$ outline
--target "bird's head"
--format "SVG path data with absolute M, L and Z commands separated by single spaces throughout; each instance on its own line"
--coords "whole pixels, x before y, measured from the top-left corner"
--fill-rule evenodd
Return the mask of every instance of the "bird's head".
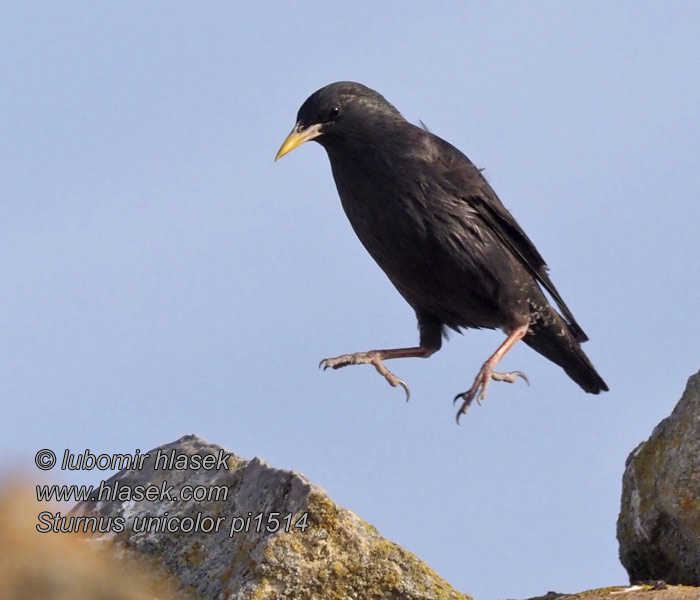
M 376 130 L 376 124 L 403 119 L 397 109 L 378 93 L 361 84 L 352 82 L 337 82 L 319 89 L 304 102 L 298 112 L 296 124 L 280 148 L 275 158 L 277 160 L 306 141 L 315 140 L 325 146 L 332 144 L 334 140 L 344 139 L 368 129 Z

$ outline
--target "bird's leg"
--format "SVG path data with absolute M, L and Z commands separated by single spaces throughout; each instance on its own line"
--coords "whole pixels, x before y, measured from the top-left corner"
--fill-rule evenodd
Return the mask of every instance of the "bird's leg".
M 382 361 L 390 359 L 414 357 L 426 358 L 432 355 L 436 350 L 433 348 L 420 347 L 392 349 L 374 350 L 366 352 L 360 352 L 352 354 L 347 354 L 332 358 L 325 359 L 320 362 L 319 366 L 325 370 L 329 368 L 337 369 L 351 365 L 362 364 L 372 364 L 380 375 L 382 375 L 392 387 L 402 386 L 406 394 L 406 400 L 410 399 L 410 391 L 408 385 L 385 367 Z
M 494 353 L 483 365 L 477 375 L 471 388 L 467 391 L 457 395 L 454 399 L 454 402 L 461 398 L 463 402 L 456 416 L 457 424 L 462 414 L 466 414 L 475 396 L 479 405 L 484 398 L 491 380 L 513 383 L 520 377 L 529 383 L 525 374 L 519 371 L 503 373 L 495 372 L 494 368 L 516 342 L 523 338 L 527 333 L 529 324 L 523 324 L 513 329 L 505 340 Z

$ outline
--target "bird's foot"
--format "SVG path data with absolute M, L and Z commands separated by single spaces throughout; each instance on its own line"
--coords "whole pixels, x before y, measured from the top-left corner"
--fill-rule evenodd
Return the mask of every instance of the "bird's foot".
M 529 381 L 526 375 L 520 371 L 515 371 L 503 373 L 493 371 L 493 367 L 487 361 L 482 367 L 477 375 L 471 388 L 467 391 L 456 395 L 453 401 L 453 405 L 459 399 L 464 400 L 456 416 L 456 420 L 458 424 L 462 415 L 466 414 L 471 404 L 475 398 L 480 406 L 485 396 L 491 380 L 498 381 L 504 381 L 510 383 L 514 383 L 518 377 L 522 378 L 529 386 Z
M 406 394 L 406 402 L 410 397 L 410 391 L 406 382 L 399 378 L 386 368 L 382 361 L 382 353 L 379 351 L 370 351 L 368 352 L 360 352 L 352 354 L 346 354 L 333 358 L 323 359 L 318 366 L 324 370 L 329 368 L 333 369 L 337 369 L 351 365 L 364 364 L 369 364 L 373 365 L 379 374 L 383 376 L 392 387 L 402 386 Z

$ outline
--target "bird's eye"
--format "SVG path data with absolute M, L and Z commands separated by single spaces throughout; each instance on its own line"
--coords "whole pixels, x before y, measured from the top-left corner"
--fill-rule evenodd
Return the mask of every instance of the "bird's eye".
M 329 112 L 329 116 L 331 120 L 335 120 L 339 117 L 341 113 L 341 107 L 336 105 L 331 107 Z

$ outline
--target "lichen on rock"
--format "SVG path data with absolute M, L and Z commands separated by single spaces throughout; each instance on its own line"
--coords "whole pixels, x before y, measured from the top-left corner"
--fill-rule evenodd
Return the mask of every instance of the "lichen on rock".
M 663 420 L 656 426 L 649 439 L 639 445 L 628 457 L 624 474 L 621 508 L 617 526 L 617 535 L 620 546 L 620 559 L 633 582 L 661 579 L 673 584 L 700 586 L 700 372 L 689 379 L 685 392 L 670 416 Z
M 312 484 L 298 472 L 275 469 L 259 458 L 247 461 L 230 453 L 225 465 L 216 469 L 154 469 L 154 457 L 161 455 L 221 455 L 225 450 L 194 435 L 190 435 L 150 451 L 142 469 L 121 471 L 105 482 L 110 488 L 167 485 L 173 487 L 173 498 L 147 502 L 93 500 L 81 503 L 74 510 L 75 514 L 123 517 L 126 522 L 125 530 L 117 536 L 104 536 L 131 553 L 163 565 L 181 584 L 182 590 L 194 598 L 216 598 L 230 600 L 338 599 L 433 600 L 471 599 L 455 590 L 413 554 L 380 536 L 376 529 L 350 511 L 335 504 L 321 488 Z M 224 497 L 196 501 L 183 499 L 180 493 L 186 486 L 228 490 Z M 162 518 L 176 526 L 156 530 L 143 525 L 148 518 L 156 527 Z M 208 526 L 219 522 L 219 527 L 206 532 L 196 530 L 204 517 Z M 195 530 L 182 531 L 182 523 Z

